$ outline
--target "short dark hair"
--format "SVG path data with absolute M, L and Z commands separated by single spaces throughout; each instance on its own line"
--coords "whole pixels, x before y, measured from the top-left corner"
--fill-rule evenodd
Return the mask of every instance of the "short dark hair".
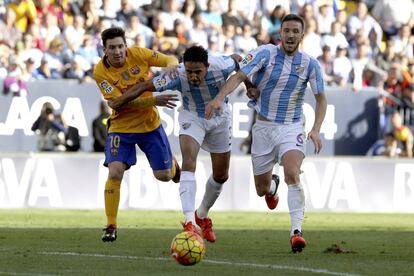
M 191 46 L 191 47 L 187 49 L 184 53 L 183 58 L 184 63 L 187 62 L 200 62 L 207 66 L 208 66 L 208 53 L 206 49 L 205 49 L 201 46 Z
M 302 32 L 304 29 L 305 25 L 304 20 L 301 16 L 294 14 L 288 14 L 284 16 L 283 17 L 281 21 L 281 26 L 283 26 L 283 23 L 287 21 L 296 21 L 300 23 L 302 27 Z
M 106 47 L 106 43 L 108 39 L 112 39 L 118 37 L 122 37 L 123 40 L 126 45 L 125 31 L 122 28 L 118 27 L 113 27 L 104 30 L 101 35 L 103 46 Z

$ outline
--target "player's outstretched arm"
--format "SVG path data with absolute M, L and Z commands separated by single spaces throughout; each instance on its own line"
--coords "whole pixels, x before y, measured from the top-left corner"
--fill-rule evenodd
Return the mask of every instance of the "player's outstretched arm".
M 239 71 L 237 73 L 231 76 L 220 90 L 220 91 L 212 101 L 208 104 L 206 108 L 205 115 L 206 119 L 211 119 L 215 111 L 221 110 L 220 109 L 224 100 L 226 96 L 235 90 L 240 83 L 244 81 L 247 77 L 243 72 Z
M 123 105 L 133 100 L 138 97 L 146 91 L 155 91 L 155 88 L 152 82 L 152 80 L 147 80 L 147 81 L 136 84 L 127 90 L 123 95 L 112 100 L 108 101 L 108 105 L 113 109 L 117 110 L 118 109 Z
M 322 147 L 322 143 L 320 137 L 320 131 L 322 123 L 325 117 L 327 106 L 327 102 L 326 98 L 325 93 L 319 93 L 315 95 L 316 102 L 315 113 L 315 121 L 313 126 L 311 130 L 308 135 L 308 139 L 310 139 L 313 141 L 315 149 L 314 148 L 314 153 L 317 154 L 319 153 Z

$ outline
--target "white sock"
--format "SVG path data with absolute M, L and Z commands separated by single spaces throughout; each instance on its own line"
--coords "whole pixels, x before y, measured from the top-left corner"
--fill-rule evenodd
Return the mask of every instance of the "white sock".
M 288 185 L 288 205 L 290 213 L 291 221 L 291 237 L 293 234 L 294 230 L 299 229 L 297 230 L 301 231 L 302 223 L 304 215 L 305 199 L 304 191 L 302 186 L 299 182 L 299 184 Z
M 276 184 L 274 180 L 272 178 L 271 182 L 268 195 L 269 195 L 269 196 L 274 194 L 276 190 Z
M 197 214 L 200 218 L 204 218 L 208 216 L 208 212 L 210 209 L 214 204 L 216 200 L 219 196 L 222 190 L 223 184 L 219 183 L 215 181 L 212 175 L 211 175 L 207 181 L 206 184 L 206 188 L 204 196 L 202 201 L 198 209 L 197 210 Z
M 196 226 L 195 219 L 195 201 L 196 189 L 197 189 L 195 176 L 194 172 L 186 171 L 182 171 L 181 173 L 179 190 L 182 207 L 182 210 L 186 218 L 186 222 L 191 221 Z

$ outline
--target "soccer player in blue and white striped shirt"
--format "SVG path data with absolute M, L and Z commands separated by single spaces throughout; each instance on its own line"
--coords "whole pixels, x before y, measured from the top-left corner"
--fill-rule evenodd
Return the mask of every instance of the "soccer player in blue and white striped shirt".
M 291 246 L 293 252 L 301 252 L 306 245 L 306 241 L 302 236 L 302 223 L 304 215 L 305 196 L 300 180 L 301 165 L 305 156 L 305 150 L 306 138 L 304 130 L 304 119 L 302 107 L 306 88 L 308 83 L 316 99 L 315 116 L 315 121 L 312 128 L 307 137 L 313 141 L 316 154 L 320 152 L 322 146 L 320 136 L 320 129 L 326 113 L 327 103 L 324 91 L 324 84 L 320 66 L 317 60 L 297 49 L 304 36 L 304 20 L 299 16 L 290 13 L 282 19 L 280 32 L 281 44 L 277 46 L 268 44 L 259 47 L 248 54 L 240 63 L 240 70 L 228 80 L 214 100 L 206 108 L 206 118 L 209 118 L 220 109 L 224 98 L 230 93 L 245 79 L 251 79 L 260 94 L 257 99 L 249 102 L 249 106 L 255 109 L 259 115 L 252 130 L 252 157 L 253 169 L 257 194 L 265 197 L 268 207 L 274 209 L 278 202 L 277 188 L 279 180 L 277 176 L 272 174 L 273 168 L 276 163 L 283 165 L 286 185 L 288 185 L 288 203 L 291 219 Z
M 182 106 L 179 112 L 178 120 L 180 124 L 179 140 L 183 160 L 180 181 L 180 195 L 183 212 L 185 216 L 184 230 L 198 233 L 195 227 L 196 223 L 201 228 L 204 238 L 213 243 L 216 239 L 208 213 L 221 192 L 223 184 L 227 181 L 230 160 L 231 142 L 231 131 L 232 119 L 227 101 L 221 103 L 222 112 L 214 114 L 213 119 L 205 120 L 206 105 L 214 99 L 230 75 L 238 69 L 240 57 L 236 55 L 229 56 L 208 56 L 208 52 L 200 46 L 193 46 L 186 50 L 183 57 L 184 62 L 177 67 L 178 77 L 172 77 L 166 72 L 150 81 L 137 84 L 135 88 L 109 103 L 111 107 L 116 108 L 140 95 L 144 91 L 159 91 L 157 92 L 176 90 L 180 92 L 182 97 Z M 195 175 L 197 157 L 201 147 L 211 154 L 212 165 L 212 174 L 207 181 L 205 194 L 199 208 L 195 211 L 196 180 Z M 173 98 L 166 97 L 164 106 L 173 107 L 173 103 L 168 102 Z M 245 81 L 249 87 L 252 83 Z

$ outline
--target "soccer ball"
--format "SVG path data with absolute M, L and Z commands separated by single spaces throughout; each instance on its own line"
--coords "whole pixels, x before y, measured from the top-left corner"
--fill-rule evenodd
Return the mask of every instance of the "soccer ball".
M 205 254 L 205 246 L 204 241 L 201 236 L 195 234 L 191 232 L 185 231 L 176 235 L 173 239 L 171 245 L 171 256 L 180 264 L 186 266 L 192 265 L 196 264 L 201 261 Z

